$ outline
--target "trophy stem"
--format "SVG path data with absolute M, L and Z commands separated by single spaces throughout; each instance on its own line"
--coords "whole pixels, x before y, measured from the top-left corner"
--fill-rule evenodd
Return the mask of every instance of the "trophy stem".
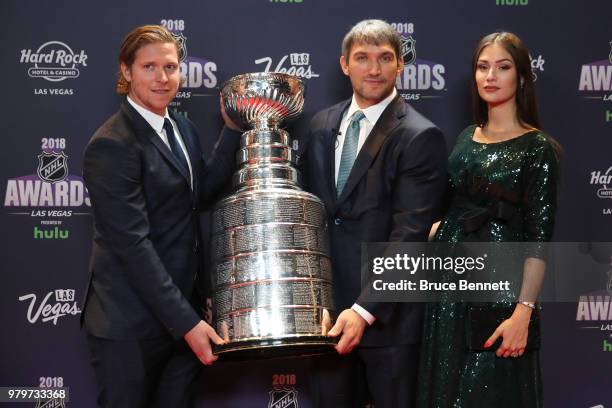
M 270 131 L 279 130 L 280 121 L 279 123 L 279 121 L 272 118 L 260 118 L 253 123 L 253 128 L 254 128 L 260 131 Z

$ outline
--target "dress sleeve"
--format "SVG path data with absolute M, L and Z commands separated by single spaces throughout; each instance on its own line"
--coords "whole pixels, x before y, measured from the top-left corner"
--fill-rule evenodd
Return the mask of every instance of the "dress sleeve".
M 528 242 L 546 242 L 551 240 L 553 232 L 557 202 L 557 195 L 559 180 L 559 165 L 557 155 L 550 141 L 543 134 L 537 137 L 538 143 L 530 149 L 526 165 L 526 187 L 523 199 L 525 204 L 524 227 L 524 240 Z
M 525 172 L 526 186 L 523 202 L 525 203 L 524 228 L 524 240 L 526 244 L 526 255 L 523 267 L 523 276 L 519 300 L 532 302 L 536 301 L 542 285 L 546 268 L 546 248 L 544 242 L 550 241 L 553 231 L 557 202 L 557 195 L 559 180 L 559 165 L 557 155 L 550 141 L 543 135 L 539 135 L 537 144 L 530 148 Z

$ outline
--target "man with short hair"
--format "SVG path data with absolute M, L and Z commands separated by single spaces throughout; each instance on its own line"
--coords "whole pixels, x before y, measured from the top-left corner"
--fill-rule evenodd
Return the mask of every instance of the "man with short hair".
M 239 134 L 225 129 L 210 160 L 203 162 L 198 136 L 192 122 L 167 109 L 179 87 L 179 48 L 172 34 L 161 26 L 148 25 L 134 29 L 124 39 L 119 56 L 120 74 L 117 83 L 117 92 L 127 96 L 120 109 L 97 130 L 87 146 L 84 155 L 83 174 L 91 199 L 94 212 L 94 236 L 88 284 L 83 307 L 83 317 L 93 366 L 99 386 L 99 406 L 116 408 L 159 407 L 190 407 L 193 403 L 195 380 L 202 363 L 211 365 L 216 359 L 211 350 L 211 342 L 222 345 L 223 341 L 201 317 L 195 286 L 196 277 L 202 272 L 199 224 L 199 212 L 203 204 L 228 182 L 234 169 L 234 155 L 239 143 Z
M 361 244 L 365 242 L 402 241 L 413 242 L 426 241 L 429 230 L 439 211 L 446 184 L 446 150 L 444 137 L 438 128 L 404 101 L 395 89 L 396 78 L 404 69 L 401 51 L 401 41 L 396 31 L 386 22 L 379 20 L 365 20 L 354 26 L 344 37 L 340 62 L 343 73 L 349 77 L 353 90 L 352 98 L 317 113 L 312 120 L 309 134 L 299 142 L 300 166 L 305 179 L 306 189 L 323 199 L 328 214 L 334 282 L 334 301 L 340 313 L 329 335 L 339 338 L 336 349 L 340 357 L 315 359 L 313 381 L 314 398 L 316 407 L 363 407 L 360 391 L 367 388 L 377 408 L 413 406 L 414 402 L 422 317 L 422 305 L 407 303 L 368 303 L 363 300 L 364 291 L 360 281 Z

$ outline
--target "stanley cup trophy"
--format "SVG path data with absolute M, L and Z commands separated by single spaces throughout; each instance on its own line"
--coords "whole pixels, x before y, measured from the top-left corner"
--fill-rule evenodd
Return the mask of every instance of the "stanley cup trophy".
M 232 356 L 273 356 L 316 352 L 329 349 L 335 341 L 325 335 L 331 327 L 335 312 L 332 297 L 332 281 L 325 210 L 321 199 L 301 189 L 294 153 L 289 145 L 289 134 L 280 128 L 281 123 L 294 119 L 302 112 L 304 101 L 304 85 L 297 77 L 279 73 L 255 73 L 236 76 L 225 83 L 221 91 L 222 103 L 226 112 L 238 127 L 251 129 L 242 134 L 237 159 L 239 168 L 233 178 L 234 194 L 216 204 L 213 214 L 212 234 L 214 327 L 218 334 L 229 342 L 221 346 L 214 346 L 215 353 L 228 353 Z

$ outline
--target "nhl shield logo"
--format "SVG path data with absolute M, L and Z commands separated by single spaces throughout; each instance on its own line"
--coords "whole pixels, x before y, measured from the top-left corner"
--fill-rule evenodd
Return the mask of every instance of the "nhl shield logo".
M 298 392 L 293 388 L 276 388 L 269 392 L 270 398 L 268 408 L 298 408 L 298 403 L 297 396 Z
M 178 53 L 180 62 L 181 62 L 186 58 L 187 54 L 186 42 L 187 40 L 186 36 L 181 32 L 180 33 L 176 33 L 172 33 L 173 36 L 176 40 L 178 44 L 179 48 Z
M 38 156 L 38 161 L 37 174 L 41 180 L 52 183 L 58 182 L 64 180 L 68 174 L 67 159 L 69 157 L 62 152 L 58 153 L 46 153 L 44 152 Z
M 63 398 L 55 398 L 53 399 L 38 399 L 36 403 L 35 408 L 65 408 L 66 404 Z
M 406 37 L 408 38 L 402 37 L 401 40 L 401 49 L 405 65 L 412 64 L 416 59 L 416 53 L 415 46 L 416 40 L 413 39 L 412 36 Z

